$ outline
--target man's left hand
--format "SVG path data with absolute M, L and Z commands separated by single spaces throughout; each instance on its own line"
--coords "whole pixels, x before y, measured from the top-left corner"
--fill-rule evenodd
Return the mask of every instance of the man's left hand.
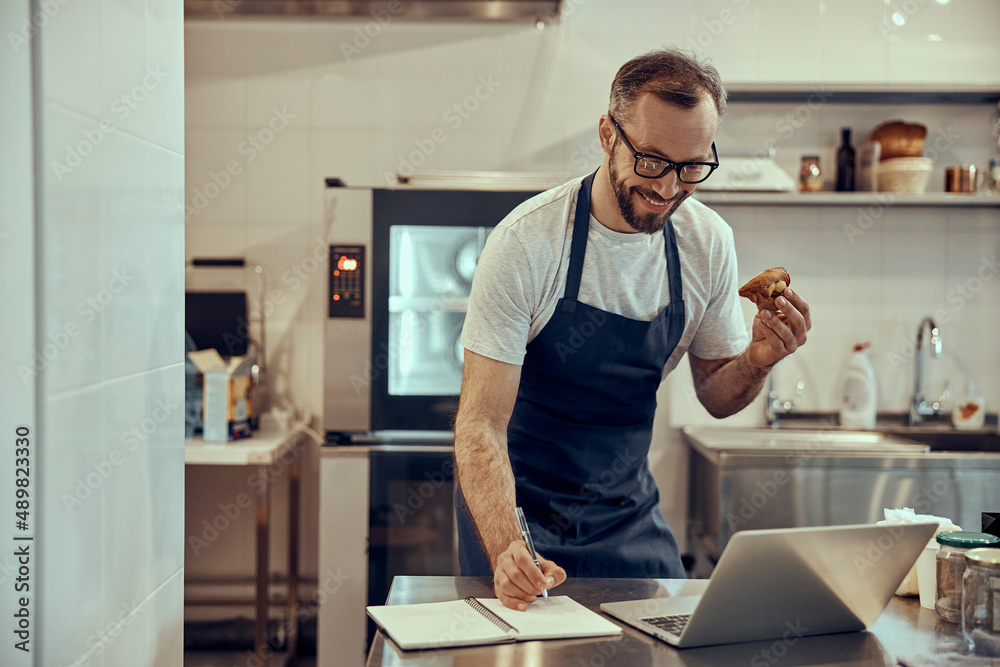
M 760 310 L 755 317 L 752 327 L 752 338 L 748 351 L 748 360 L 752 365 L 760 367 L 770 367 L 793 352 L 806 342 L 807 333 L 811 327 L 811 322 L 808 303 L 789 288 L 775 302 L 780 311 Z

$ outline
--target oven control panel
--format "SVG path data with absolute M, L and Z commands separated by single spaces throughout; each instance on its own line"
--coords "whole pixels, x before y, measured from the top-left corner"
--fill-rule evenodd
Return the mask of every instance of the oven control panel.
M 365 285 L 364 281 L 365 263 L 365 245 L 330 245 L 329 277 L 329 318 L 363 318 L 365 314 Z

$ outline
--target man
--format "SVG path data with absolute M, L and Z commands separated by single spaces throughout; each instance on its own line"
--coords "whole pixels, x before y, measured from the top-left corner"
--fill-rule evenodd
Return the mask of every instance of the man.
M 758 312 L 748 337 L 739 303 L 732 229 L 715 213 L 688 197 L 719 163 L 714 143 L 727 98 L 715 69 L 675 50 L 653 52 L 626 62 L 614 79 L 608 113 L 599 118 L 599 135 L 605 157 L 596 173 L 545 192 L 519 206 L 491 233 L 476 271 L 462 343 L 465 348 L 465 370 L 455 432 L 461 573 L 494 577 L 495 594 L 506 606 L 522 610 L 543 591 L 571 577 L 685 577 L 676 542 L 658 506 L 658 492 L 647 461 L 658 384 L 688 351 L 697 397 L 712 415 L 722 418 L 743 409 L 758 394 L 771 367 L 804 343 L 810 322 L 807 302 L 789 289 L 778 303 L 782 315 Z M 523 507 L 539 557 L 540 569 L 532 560 L 515 521 L 514 506 Z

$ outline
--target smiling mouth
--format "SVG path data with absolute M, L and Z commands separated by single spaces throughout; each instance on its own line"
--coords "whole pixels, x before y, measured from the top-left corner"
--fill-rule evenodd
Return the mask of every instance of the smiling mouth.
M 667 206 L 671 202 L 669 201 L 660 199 L 654 195 L 649 195 L 642 192 L 637 193 L 647 202 L 654 207 L 658 208 L 662 208 Z

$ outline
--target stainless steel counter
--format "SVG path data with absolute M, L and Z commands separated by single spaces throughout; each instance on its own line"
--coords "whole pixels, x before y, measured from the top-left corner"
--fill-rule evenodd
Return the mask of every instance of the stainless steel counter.
M 513 667 L 523 665 L 539 667 L 689 666 L 779 665 L 783 667 L 837 665 L 880 667 L 895 665 L 898 657 L 956 651 L 961 645 L 960 627 L 940 620 L 934 611 L 921 608 L 916 598 L 895 597 L 870 631 L 679 650 L 622 623 L 623 635 L 612 638 L 534 641 L 492 646 L 404 652 L 379 631 L 372 645 L 367 662 L 368 667 L 399 665 L 410 667 Z M 569 596 L 596 612 L 601 602 L 608 601 L 699 594 L 708 580 L 588 579 L 571 579 L 554 591 Z M 493 597 L 491 578 L 462 577 L 396 577 L 387 604 L 401 604 L 452 600 L 471 596 Z
M 836 429 L 729 429 L 714 427 L 684 428 L 684 439 L 691 448 L 688 523 L 688 549 L 695 557 L 695 574 L 706 577 L 731 537 L 737 530 L 870 523 L 883 519 L 883 508 L 912 508 L 918 513 L 946 517 L 968 530 L 979 530 L 982 511 L 1000 511 L 1000 452 L 941 451 L 891 434 L 844 431 Z

